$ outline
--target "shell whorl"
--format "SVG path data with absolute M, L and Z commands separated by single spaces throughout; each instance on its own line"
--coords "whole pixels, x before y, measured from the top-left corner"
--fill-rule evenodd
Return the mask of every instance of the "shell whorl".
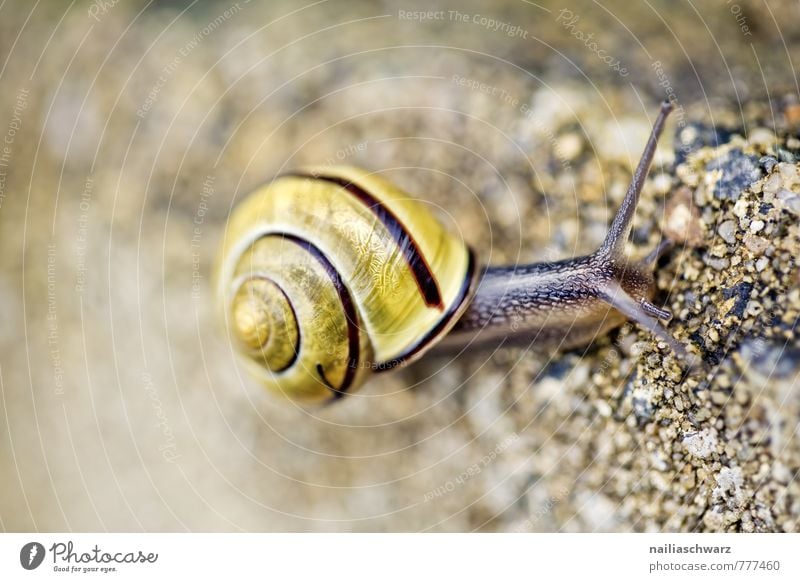
M 474 291 L 477 272 L 472 252 L 437 221 L 424 205 L 376 175 L 352 167 L 326 167 L 280 176 L 245 199 L 232 213 L 225 236 L 218 274 L 218 287 L 227 327 L 249 368 L 267 387 L 298 401 L 323 401 L 338 397 L 359 387 L 371 374 L 415 361 L 454 325 Z

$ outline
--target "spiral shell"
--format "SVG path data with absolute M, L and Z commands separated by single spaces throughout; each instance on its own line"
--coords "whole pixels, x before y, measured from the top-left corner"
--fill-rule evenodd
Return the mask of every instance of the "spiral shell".
M 444 228 L 425 206 L 377 175 L 353 167 L 326 167 L 280 176 L 245 199 L 232 213 L 224 239 L 217 284 L 227 328 L 250 369 L 267 387 L 296 401 L 322 401 L 337 398 L 359 387 L 372 374 L 415 361 L 454 325 L 474 291 L 476 276 L 474 255 L 462 241 Z

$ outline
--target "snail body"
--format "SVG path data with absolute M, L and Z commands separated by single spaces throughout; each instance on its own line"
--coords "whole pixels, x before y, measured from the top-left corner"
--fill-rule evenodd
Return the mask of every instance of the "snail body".
M 684 356 L 684 349 L 658 322 L 671 314 L 649 303 L 654 289 L 652 267 L 661 248 L 640 263 L 628 260 L 623 252 L 639 196 L 670 106 L 664 103 L 625 198 L 600 249 L 590 255 L 556 262 L 504 267 L 478 267 L 473 252 L 434 218 L 425 206 L 375 174 L 352 167 L 313 168 L 280 176 L 248 197 L 234 211 L 226 228 L 216 284 L 228 330 L 249 368 L 267 387 L 291 399 L 308 402 L 329 401 L 357 389 L 371 374 L 411 363 L 433 348 L 452 349 L 472 345 L 527 342 L 538 347 L 566 349 L 584 345 L 628 319 L 635 320 Z

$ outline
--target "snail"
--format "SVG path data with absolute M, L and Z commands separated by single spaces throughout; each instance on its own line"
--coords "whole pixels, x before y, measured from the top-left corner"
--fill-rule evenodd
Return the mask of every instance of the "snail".
M 654 289 L 653 264 L 667 245 L 663 243 L 640 262 L 630 260 L 623 254 L 640 194 L 671 106 L 665 102 L 660 110 L 625 197 L 600 248 L 590 255 L 566 260 L 525 265 L 479 267 L 472 249 L 444 228 L 426 207 L 375 173 L 351 167 L 321 167 L 281 175 L 246 198 L 231 214 L 223 242 L 217 277 L 217 289 L 229 333 L 248 367 L 266 386 L 291 399 L 306 402 L 332 401 L 358 388 L 372 375 L 414 362 L 435 346 L 452 349 L 469 345 L 523 341 L 539 347 L 567 349 L 585 345 L 630 318 L 664 342 L 680 357 L 687 356 L 684 347 L 667 332 L 659 320 L 668 320 L 672 314 L 650 302 Z

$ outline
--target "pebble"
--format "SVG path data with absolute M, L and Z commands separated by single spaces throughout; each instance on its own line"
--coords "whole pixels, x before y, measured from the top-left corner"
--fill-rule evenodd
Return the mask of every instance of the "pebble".
M 786 467 L 787 466 L 779 461 L 773 465 L 772 470 L 772 474 L 776 481 L 786 484 L 792 480 L 792 472 Z
M 710 267 L 718 271 L 721 271 L 728 268 L 730 264 L 729 258 L 716 258 L 706 254 L 703 258 L 703 262 Z
M 778 164 L 778 160 L 771 156 L 763 156 L 759 161 L 759 163 L 764 170 L 768 173 L 770 173 L 774 167 Z
M 723 240 L 729 244 L 734 244 L 736 241 L 736 234 L 737 226 L 734 220 L 726 220 L 719 225 L 717 231 Z
M 711 393 L 711 399 L 714 404 L 720 405 L 724 405 L 730 400 L 730 396 L 727 392 L 721 391 L 715 391 Z
M 761 255 L 769 248 L 770 244 L 767 238 L 754 235 L 748 233 L 744 238 L 745 247 L 751 252 L 756 255 Z
M 705 430 L 688 434 L 683 438 L 682 443 L 689 454 L 695 457 L 703 459 L 708 458 L 716 450 L 717 444 L 717 437 L 707 429 Z
M 800 180 L 800 170 L 798 170 L 797 166 L 793 164 L 783 162 L 776 165 L 784 181 L 794 184 Z
M 581 153 L 583 149 L 583 140 L 577 133 L 567 133 L 557 139 L 554 148 L 556 155 L 563 160 L 572 161 L 576 159 Z
M 800 215 L 800 196 L 788 190 L 784 190 L 777 191 L 777 197 L 787 209 L 795 214 Z
M 708 409 L 704 408 L 700 408 L 695 415 L 695 420 L 698 422 L 702 422 L 706 420 L 711 416 L 711 412 Z
M 800 104 L 795 103 L 788 105 L 784 108 L 783 113 L 787 122 L 791 126 L 795 126 L 800 125 Z
M 749 137 L 749 143 L 755 146 L 765 149 L 776 144 L 776 136 L 772 131 L 766 128 L 759 127 L 750 132 Z
M 665 195 L 669 193 L 672 187 L 673 183 L 673 178 L 668 174 L 664 173 L 660 173 L 653 177 L 652 184 L 655 192 L 661 195 Z
M 723 525 L 723 517 L 721 513 L 717 509 L 710 511 L 706 512 L 703 516 L 703 522 L 706 527 L 710 530 L 715 531 L 721 529 Z
M 758 158 L 748 154 L 737 148 L 724 153 L 706 164 L 705 169 L 709 176 L 717 176 L 714 192 L 714 196 L 721 200 L 727 199 L 737 200 L 748 187 L 762 176 L 762 171 L 758 163 Z
M 671 241 L 683 243 L 691 247 L 698 247 L 704 240 L 704 226 L 697 207 L 693 202 L 693 196 L 691 190 L 685 187 L 680 189 L 669 199 L 665 211 L 664 233 Z
M 733 210 L 733 214 L 739 218 L 743 218 L 747 216 L 749 207 L 749 203 L 743 199 L 739 199 L 735 204 Z
M 760 232 L 760 231 L 764 229 L 765 223 L 763 220 L 753 220 L 750 224 L 750 231 L 754 233 Z
M 762 189 L 764 193 L 769 194 L 775 194 L 780 188 L 783 183 L 780 173 L 771 173 L 770 175 L 764 183 Z

